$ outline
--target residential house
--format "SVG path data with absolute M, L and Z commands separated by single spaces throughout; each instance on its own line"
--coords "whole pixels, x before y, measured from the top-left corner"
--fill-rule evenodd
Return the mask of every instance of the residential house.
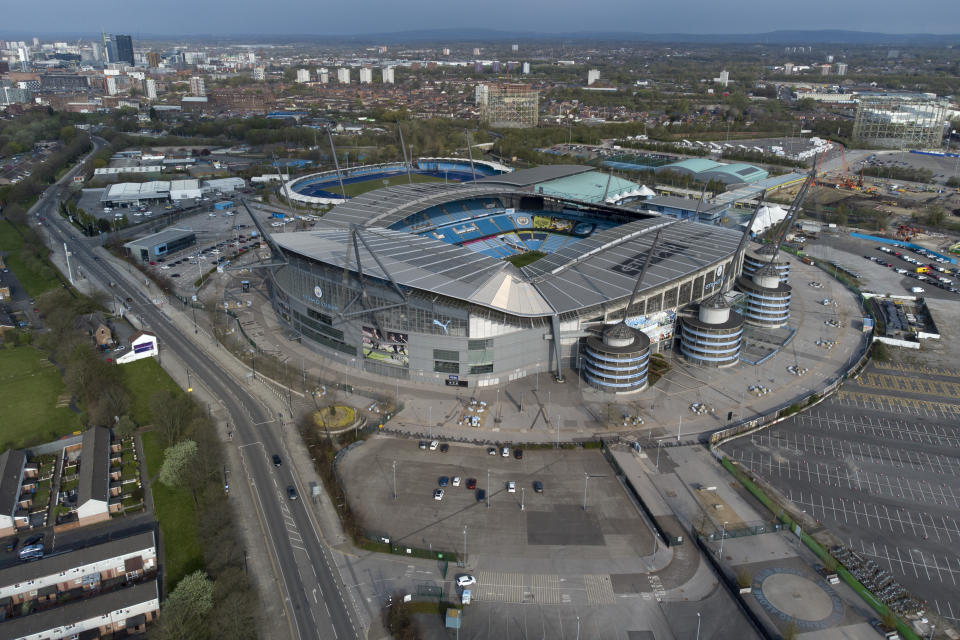
M 83 433 L 79 473 L 79 483 L 77 489 L 77 518 L 81 525 L 109 518 L 110 484 L 111 433 L 109 429 L 104 427 L 92 427 Z
M 63 606 L 0 622 L 0 637 L 27 640 L 57 640 L 67 638 L 97 638 L 110 637 L 114 638 L 145 633 L 146 624 L 156 618 L 160 605 L 157 579 L 127 588 L 123 588 L 90 598 L 73 601 Z
M 105 586 L 115 586 L 144 579 L 157 571 L 158 565 L 155 533 L 151 530 L 145 532 L 80 549 L 61 553 L 28 563 L 19 563 L 0 570 L 0 602 L 15 606 L 27 601 L 39 600 L 54 601 L 64 594 L 74 595 L 101 589 Z
M 20 508 L 20 496 L 26 462 L 26 455 L 22 451 L 10 449 L 0 455 L 0 536 L 12 535 L 16 529 L 16 521 L 17 513 Z

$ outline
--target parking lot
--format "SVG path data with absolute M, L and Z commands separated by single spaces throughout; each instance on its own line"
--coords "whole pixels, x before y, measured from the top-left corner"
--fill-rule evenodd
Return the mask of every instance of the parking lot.
M 351 506 L 370 535 L 389 537 L 394 543 L 463 553 L 466 543 L 468 563 L 478 571 L 602 573 L 627 566 L 653 551 L 653 537 L 600 451 L 537 449 L 524 451 L 522 459 L 517 459 L 512 448 L 509 457 L 489 454 L 486 447 L 450 443 L 448 452 L 420 449 L 416 441 L 376 438 L 349 452 L 339 465 Z M 441 500 L 433 498 L 442 477 L 449 478 Z M 612 597 L 609 583 L 595 586 Z M 467 489 L 469 479 L 476 479 L 476 489 Z M 534 482 L 542 483 L 542 494 L 534 491 Z M 514 492 L 507 489 L 510 482 L 516 483 Z M 394 464 L 397 495 L 394 500 Z M 452 486 L 457 476 L 461 486 Z M 486 494 L 479 500 L 479 489 Z M 587 508 L 584 512 L 585 487 Z
M 890 254 L 879 249 L 879 243 L 855 238 L 842 234 L 824 235 L 817 241 L 808 243 L 804 250 L 812 257 L 835 263 L 842 269 L 859 274 L 862 290 L 881 294 L 906 295 L 921 295 L 911 292 L 914 287 L 923 287 L 922 297 L 947 300 L 960 300 L 958 293 L 950 291 L 951 287 L 960 289 L 960 276 L 947 274 L 935 271 L 924 275 L 924 280 L 917 280 L 915 270 L 919 265 L 908 262 L 896 256 L 892 252 L 899 252 L 926 265 L 932 264 L 951 271 L 957 271 L 956 265 L 938 263 L 909 250 L 888 247 Z M 951 285 L 935 282 L 938 277 L 945 277 L 953 281 Z M 902 274 L 897 269 L 908 272 Z
M 856 382 L 847 383 L 842 391 L 828 401 L 773 428 L 730 443 L 723 448 L 729 457 L 767 480 L 865 560 L 871 560 L 935 611 L 955 624 L 960 622 L 960 560 L 955 549 L 960 540 L 960 428 L 960 371 L 941 368 L 933 369 L 901 364 L 871 364 Z

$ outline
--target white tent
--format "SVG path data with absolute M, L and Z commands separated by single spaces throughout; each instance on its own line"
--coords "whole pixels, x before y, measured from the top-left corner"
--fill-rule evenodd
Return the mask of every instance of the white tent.
M 764 206 L 760 208 L 752 225 L 750 231 L 755 234 L 759 234 L 776 225 L 786 218 L 787 211 L 777 205 L 771 206 Z
M 648 198 L 653 196 L 657 194 L 653 190 L 643 185 L 639 189 L 637 195 L 644 198 Z

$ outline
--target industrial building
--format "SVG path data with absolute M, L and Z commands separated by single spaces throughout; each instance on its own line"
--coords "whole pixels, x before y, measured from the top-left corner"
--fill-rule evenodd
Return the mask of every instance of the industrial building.
M 143 262 L 148 262 L 165 255 L 196 244 L 196 235 L 192 230 L 171 228 L 125 243 L 124 247 L 130 257 Z
M 577 198 L 541 193 L 536 186 L 591 172 L 592 168 L 558 165 L 493 176 L 473 184 L 413 184 L 379 189 L 340 203 L 326 215 L 324 229 L 272 235 L 278 267 L 270 269 L 272 301 L 278 317 L 317 351 L 369 373 L 445 386 L 487 387 L 549 370 L 559 377 L 564 369 L 577 368 L 591 385 L 612 393 L 637 392 L 646 386 L 646 360 L 653 353 L 672 348 L 678 312 L 715 295 L 739 268 L 742 232 L 602 203 L 604 174 L 592 193 L 577 193 Z M 510 260 L 533 251 L 546 255 L 520 268 Z M 642 285 L 637 279 L 651 255 Z
M 940 149 L 947 121 L 948 103 L 928 94 L 879 94 L 860 96 L 852 137 L 861 144 L 898 149 Z
M 169 200 L 171 185 L 170 181 L 150 181 L 141 183 L 120 183 L 109 185 L 104 191 L 100 199 L 102 204 L 106 206 L 138 206 L 146 204 L 153 204 Z
M 505 127 L 510 128 L 533 127 L 537 125 L 539 114 L 539 92 L 527 85 L 521 84 L 481 84 L 476 87 L 476 101 L 479 108 L 481 121 L 491 127 Z

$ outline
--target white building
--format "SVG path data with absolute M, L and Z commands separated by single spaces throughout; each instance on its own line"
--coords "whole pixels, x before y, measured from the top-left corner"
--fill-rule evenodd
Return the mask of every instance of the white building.
M 597 69 L 589 69 L 587 77 L 587 86 L 591 85 L 600 80 L 600 71 Z
M 722 86 L 727 87 L 729 84 L 729 72 L 723 69 L 720 73 L 719 77 L 714 78 L 714 82 Z
M 321 84 L 325 84 L 329 83 L 329 70 L 326 68 L 320 68 L 317 73 L 318 80 Z
M 350 76 L 351 74 L 349 68 L 337 68 L 337 74 L 338 82 L 342 84 L 350 84 L 351 80 Z
M 197 199 L 201 198 L 203 193 L 201 188 L 197 179 L 188 179 L 184 180 L 174 180 L 170 182 L 169 194 L 170 198 L 174 202 L 185 199 Z
M 382 82 L 385 84 L 395 84 L 395 72 L 394 67 L 384 67 L 382 70 Z
M 359 82 L 362 84 L 372 84 L 373 79 L 372 69 L 368 67 L 364 67 L 360 69 L 359 76 Z
M 144 92 L 148 100 L 153 100 L 157 99 L 156 82 L 153 78 L 146 78 L 144 81 Z
M 118 91 L 117 82 L 116 76 L 110 75 L 106 77 L 106 91 L 107 95 L 117 95 Z
M 513 52 L 517 52 L 519 49 L 519 45 L 517 44 L 512 44 L 511 47 L 511 51 Z
M 264 81 L 266 76 L 265 75 L 265 67 L 259 66 L 254 68 L 252 74 L 253 80 L 258 81 Z
M 522 67 L 522 73 L 525 74 L 529 74 L 530 72 L 530 63 L 528 62 L 523 62 Z
M 842 76 L 846 76 L 848 66 L 847 63 L 841 62 L 836 63 L 836 71 L 837 75 Z
M 145 331 L 138 331 L 133 334 L 130 339 L 130 350 L 115 360 L 119 365 L 149 357 L 156 357 L 159 353 L 157 337 L 153 334 Z
M 296 74 L 296 83 L 306 83 L 310 82 L 310 73 L 308 69 L 297 69 Z
M 190 78 L 190 91 L 192 96 L 202 97 L 206 96 L 205 87 L 205 83 L 203 78 L 199 76 L 194 76 Z

